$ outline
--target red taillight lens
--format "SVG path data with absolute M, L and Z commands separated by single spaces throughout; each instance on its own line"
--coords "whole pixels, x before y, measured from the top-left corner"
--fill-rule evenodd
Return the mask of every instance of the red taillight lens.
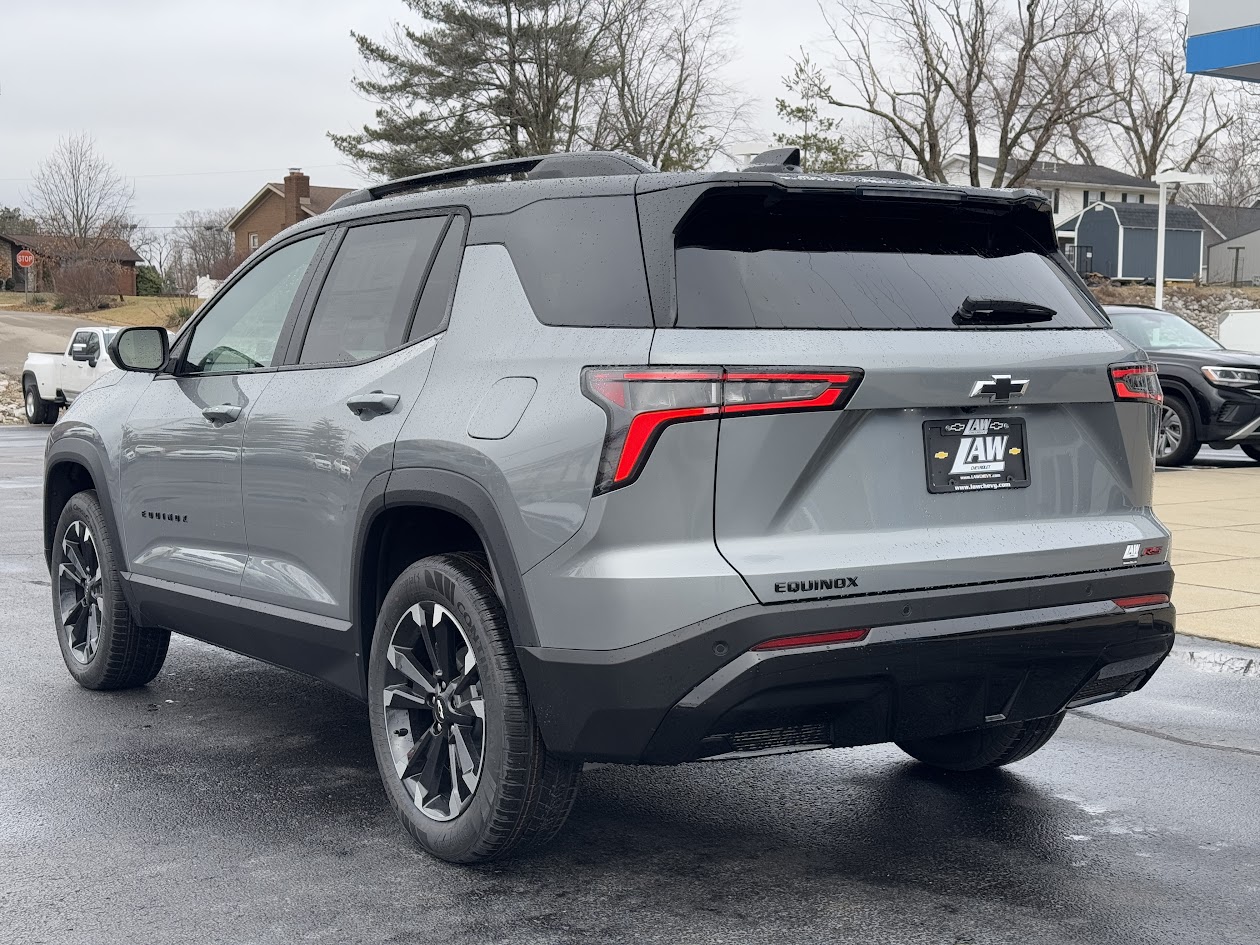
M 1171 600 L 1167 594 L 1150 594 L 1116 599 L 1111 602 L 1123 609 L 1130 609 L 1167 604 Z
M 787 411 L 839 409 L 850 399 L 863 373 L 855 369 L 826 370 L 773 368 L 769 369 L 704 367 L 670 368 L 632 367 L 591 367 L 583 369 L 582 388 L 585 395 L 603 408 L 608 417 L 608 428 L 595 487 L 596 495 L 629 484 L 637 478 L 662 430 L 673 423 L 716 417 Z
M 1116 401 L 1135 401 L 1159 404 L 1163 401 L 1162 390 L 1155 366 L 1148 364 L 1132 364 L 1128 365 L 1113 365 L 1109 370 Z
M 774 650 L 859 641 L 865 638 L 870 628 L 861 628 L 836 631 L 830 631 L 776 638 L 759 643 L 750 648 L 754 651 Z

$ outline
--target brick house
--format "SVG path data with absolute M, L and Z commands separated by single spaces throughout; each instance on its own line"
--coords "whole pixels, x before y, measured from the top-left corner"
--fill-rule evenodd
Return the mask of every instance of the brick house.
M 298 168 L 291 168 L 283 183 L 267 183 L 248 201 L 226 226 L 233 234 L 237 259 L 242 259 L 284 229 L 310 217 L 326 211 L 337 198 L 351 191 L 346 188 L 311 186 L 309 177 Z
M 83 250 L 74 250 L 69 239 L 46 235 L 34 235 L 0 234 L 0 281 L 12 278 L 15 290 L 23 291 L 28 274 L 32 277 L 31 290 L 56 291 L 57 272 L 68 256 L 80 256 L 95 262 L 101 262 L 117 266 L 117 294 L 136 296 L 136 265 L 144 261 L 124 239 L 107 239 L 90 242 L 90 246 Z M 21 250 L 29 250 L 37 256 L 35 266 L 28 270 L 17 266 L 16 257 Z

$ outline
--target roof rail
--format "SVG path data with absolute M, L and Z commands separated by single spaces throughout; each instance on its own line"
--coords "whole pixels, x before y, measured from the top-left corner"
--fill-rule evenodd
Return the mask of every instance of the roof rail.
M 420 174 L 376 184 L 341 196 L 330 206 L 330 210 L 360 204 L 401 194 L 454 183 L 520 174 L 530 179 L 548 179 L 628 175 L 655 172 L 655 168 L 635 157 L 619 153 L 590 151 L 563 153 L 498 160 Z

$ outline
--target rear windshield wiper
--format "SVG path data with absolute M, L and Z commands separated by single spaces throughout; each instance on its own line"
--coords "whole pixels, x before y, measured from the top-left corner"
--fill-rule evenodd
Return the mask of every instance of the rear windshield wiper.
M 967 296 L 952 317 L 954 323 L 960 325 L 1011 325 L 1051 321 L 1058 312 L 1048 307 L 1019 300 L 995 299 L 975 299 Z

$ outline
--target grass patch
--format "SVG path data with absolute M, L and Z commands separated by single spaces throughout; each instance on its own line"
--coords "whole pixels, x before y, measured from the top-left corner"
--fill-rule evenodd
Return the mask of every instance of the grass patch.
M 176 328 L 200 307 L 203 300 L 186 297 L 146 296 L 130 296 L 120 302 L 114 296 L 108 309 L 98 310 L 75 314 L 86 322 L 119 325 L 155 325 Z M 0 310 L 68 313 L 55 295 L 40 294 L 31 296 L 29 302 L 22 292 L 0 292 Z

